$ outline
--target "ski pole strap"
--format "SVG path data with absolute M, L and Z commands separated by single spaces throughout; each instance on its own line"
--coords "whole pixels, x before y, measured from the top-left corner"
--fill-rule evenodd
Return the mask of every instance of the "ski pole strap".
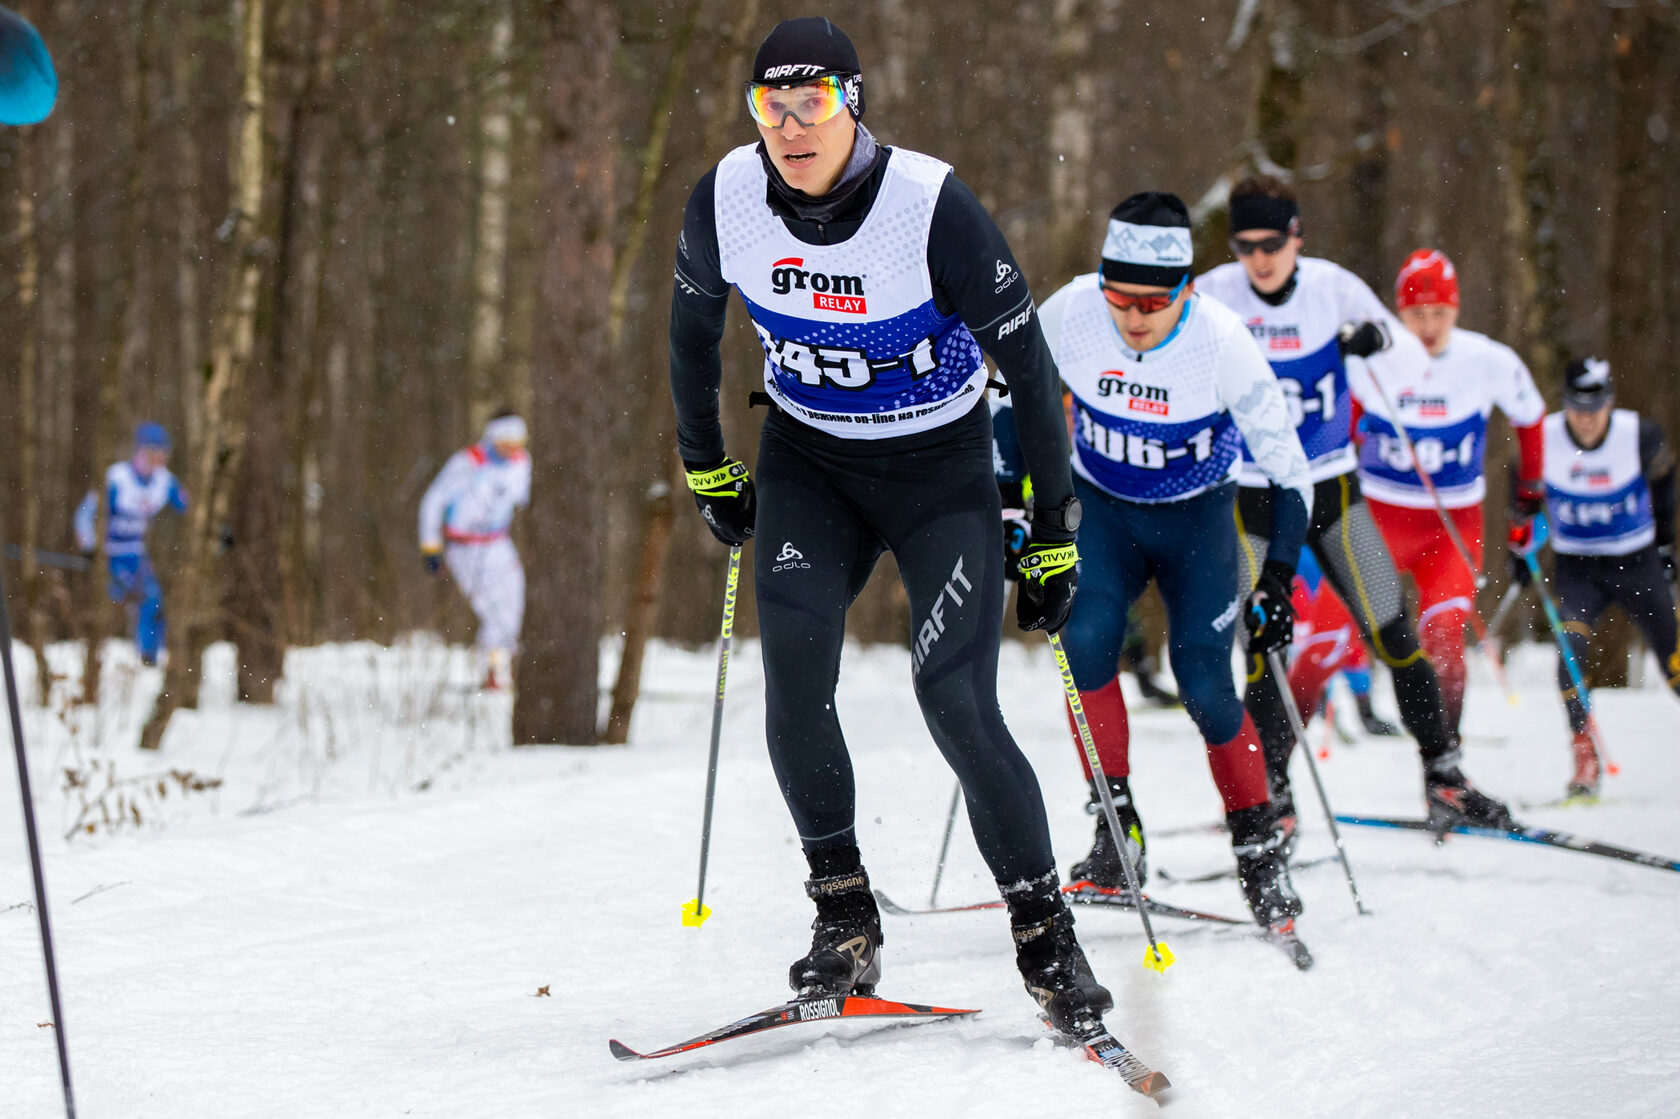
M 740 496 L 742 484 L 748 473 L 748 468 L 738 460 L 726 459 L 714 468 L 685 471 L 687 484 L 691 491 L 701 496 L 726 498 Z
M 1079 558 L 1076 544 L 1071 541 L 1065 544 L 1053 545 L 1031 545 L 1016 565 L 1024 580 L 1041 582 L 1048 578 L 1062 573 L 1076 566 Z

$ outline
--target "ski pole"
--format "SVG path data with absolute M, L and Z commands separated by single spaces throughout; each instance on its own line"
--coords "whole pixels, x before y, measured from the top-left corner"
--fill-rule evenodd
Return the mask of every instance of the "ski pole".
M 1591 697 L 1581 668 L 1575 657 L 1558 610 L 1550 594 L 1545 590 L 1535 551 L 1531 549 L 1522 554 L 1530 573 L 1532 585 L 1538 596 L 1578 699 L 1587 715 L 1587 730 L 1594 747 L 1604 760 L 1610 775 L 1619 775 L 1619 768 L 1610 757 L 1592 714 Z
M 929 900 L 929 908 L 937 907 L 937 895 L 946 861 L 955 821 L 962 794 L 960 779 L 954 788 L 947 819 Z
M 1129 892 L 1136 907 L 1149 944 L 1143 966 L 1163 973 L 1175 960 L 1165 942 L 1157 941 L 1146 908 L 1136 870 L 1127 846 L 1125 833 L 1120 825 L 1111 791 L 1108 786 L 1075 682 L 1058 633 L 1051 632 L 1049 639 L 1068 703 L 1074 717 L 1083 749 L 1097 787 L 1103 810 L 1119 853 Z
M 0 584 L 0 665 L 4 672 L 11 732 L 18 775 L 43 955 L 66 1114 L 70 1119 L 74 1119 L 75 1110 L 54 950 L 51 933 L 43 867 L 33 806 L 21 717 L 19 695 L 12 655 L 12 642 L 3 584 Z
M 1306 755 L 1310 772 L 1358 912 L 1362 915 L 1369 915 L 1363 905 L 1351 866 L 1312 751 L 1307 739 L 1302 719 L 1290 687 L 1280 651 L 1274 650 L 1267 654 L 1279 695 L 1288 716 L 1293 733 L 1302 753 Z
M 8 543 L 4 547 L 5 558 L 16 560 L 28 559 L 40 565 L 81 572 L 89 570 L 91 562 L 86 557 L 60 552 L 49 551 Z
M 716 684 L 705 795 L 696 898 L 683 907 L 682 922 L 685 926 L 700 927 L 712 912 L 703 903 L 708 861 L 728 664 L 731 647 L 742 547 L 736 544 L 730 551 L 721 627 Z
M 1507 588 L 1493 616 L 1487 624 L 1487 628 L 1490 633 L 1497 633 L 1502 624 L 1519 597 L 1522 587 L 1520 583 L 1513 581 Z
M 1376 387 L 1393 426 L 1398 434 L 1413 471 L 1430 497 L 1436 513 L 1459 558 L 1472 578 L 1474 587 L 1480 591 L 1488 581 L 1473 562 L 1469 549 L 1434 485 L 1431 474 L 1422 467 L 1409 433 L 1392 404 L 1386 389 L 1375 370 L 1371 370 L 1369 379 Z M 1467 613 L 1471 626 L 1476 633 L 1477 643 L 1508 703 L 1515 706 L 1520 699 L 1511 687 L 1489 638 L 1490 627 L 1484 624 L 1473 600 Z

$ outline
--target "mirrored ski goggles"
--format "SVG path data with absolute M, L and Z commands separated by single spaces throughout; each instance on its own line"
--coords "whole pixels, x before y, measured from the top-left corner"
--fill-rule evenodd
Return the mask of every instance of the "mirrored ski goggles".
M 829 74 L 801 84 L 787 85 L 746 82 L 746 94 L 750 112 L 755 122 L 770 128 L 781 128 L 790 115 L 804 128 L 819 125 L 835 117 L 848 103 L 846 87 L 839 74 Z
M 1116 291 L 1104 285 L 1101 290 L 1108 303 L 1120 311 L 1136 310 L 1143 314 L 1153 314 L 1165 310 L 1176 300 L 1189 282 L 1188 274 L 1167 294 L 1158 294 L 1136 295 Z
M 1229 244 L 1233 253 L 1239 257 L 1249 256 L 1258 251 L 1270 255 L 1274 255 L 1282 251 L 1288 243 L 1289 235 L 1281 233 L 1258 240 L 1243 240 L 1234 236 L 1229 239 Z

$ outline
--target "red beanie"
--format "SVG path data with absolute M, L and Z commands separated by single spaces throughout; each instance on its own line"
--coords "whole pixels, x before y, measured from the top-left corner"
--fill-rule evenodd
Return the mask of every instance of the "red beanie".
M 1397 307 L 1402 308 L 1426 304 L 1447 304 L 1455 307 L 1459 305 L 1458 285 L 1455 268 L 1446 255 L 1434 249 L 1418 249 L 1407 258 L 1397 276 L 1395 288 Z

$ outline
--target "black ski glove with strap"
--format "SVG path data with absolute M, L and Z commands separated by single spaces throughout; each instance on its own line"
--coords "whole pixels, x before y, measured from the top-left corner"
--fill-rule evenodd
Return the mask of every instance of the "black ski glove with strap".
M 1248 635 L 1247 652 L 1264 657 L 1275 651 L 1287 650 L 1293 640 L 1294 614 L 1291 599 L 1291 585 L 1295 573 L 1284 564 L 1274 559 L 1264 563 L 1257 585 L 1247 601 L 1243 616 Z
M 701 467 L 685 462 L 687 483 L 694 495 L 696 504 L 714 536 L 721 542 L 732 547 L 741 546 L 754 535 L 756 500 L 754 488 L 747 468 L 743 463 L 726 457 L 718 463 Z

